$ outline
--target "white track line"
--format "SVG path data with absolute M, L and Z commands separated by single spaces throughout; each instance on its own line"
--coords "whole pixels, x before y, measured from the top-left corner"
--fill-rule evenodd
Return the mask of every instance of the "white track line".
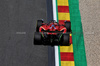
M 57 21 L 57 17 L 56 10 L 56 0 L 52 0 L 53 10 L 53 19 Z
M 53 47 L 55 48 L 55 66 L 59 66 L 59 57 L 58 46 Z M 56 20 L 57 22 L 57 18 L 56 9 L 56 0 L 52 0 L 53 10 L 53 20 Z

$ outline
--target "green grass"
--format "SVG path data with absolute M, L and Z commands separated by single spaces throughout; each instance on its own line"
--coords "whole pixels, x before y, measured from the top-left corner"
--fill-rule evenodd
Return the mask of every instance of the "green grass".
M 74 56 L 75 66 L 87 66 L 86 56 L 84 42 L 83 31 L 82 26 L 80 13 L 79 6 L 79 0 L 69 0 L 69 4 L 70 16 L 71 25 L 72 33 L 73 46 Z

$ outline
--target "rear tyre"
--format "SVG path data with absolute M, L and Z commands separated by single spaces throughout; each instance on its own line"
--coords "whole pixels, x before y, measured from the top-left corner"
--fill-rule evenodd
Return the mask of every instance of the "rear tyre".
M 40 32 L 39 31 L 40 26 L 42 26 L 43 20 L 37 20 L 36 32 Z
M 65 26 L 67 30 L 67 32 L 71 32 L 71 22 L 67 22 L 66 21 Z
M 42 43 L 42 37 L 41 33 L 37 32 L 35 32 L 34 35 L 34 45 L 41 45 Z
M 69 46 L 70 45 L 69 40 L 69 36 L 70 38 L 69 34 L 63 34 L 62 39 L 62 45 L 65 46 Z
M 57 36 L 58 39 L 59 37 L 59 44 L 57 45 L 62 45 L 63 37 L 63 33 L 59 33 Z

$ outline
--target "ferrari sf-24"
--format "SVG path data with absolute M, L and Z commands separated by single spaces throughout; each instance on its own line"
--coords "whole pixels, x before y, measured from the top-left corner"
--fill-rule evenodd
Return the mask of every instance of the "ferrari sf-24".
M 65 46 L 69 46 L 71 44 L 70 41 L 71 27 L 71 22 L 65 21 L 64 20 L 64 24 L 60 24 L 54 20 L 53 20 L 48 23 L 44 23 L 44 21 L 42 20 L 37 20 L 36 31 L 34 34 L 34 45 L 51 45 L 52 46 L 56 45 Z

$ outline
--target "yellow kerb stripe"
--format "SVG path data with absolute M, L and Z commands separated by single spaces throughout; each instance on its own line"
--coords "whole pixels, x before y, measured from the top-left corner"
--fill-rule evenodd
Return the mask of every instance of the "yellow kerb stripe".
M 58 0 L 58 6 L 69 6 L 68 1 L 69 0 Z
M 58 13 L 58 16 L 59 20 L 70 20 L 70 14 L 68 13 Z
M 61 66 L 75 66 L 74 61 L 61 61 Z
M 72 34 L 69 35 L 72 36 Z
M 60 46 L 60 52 L 73 52 L 73 44 L 69 45 L 71 46 Z

